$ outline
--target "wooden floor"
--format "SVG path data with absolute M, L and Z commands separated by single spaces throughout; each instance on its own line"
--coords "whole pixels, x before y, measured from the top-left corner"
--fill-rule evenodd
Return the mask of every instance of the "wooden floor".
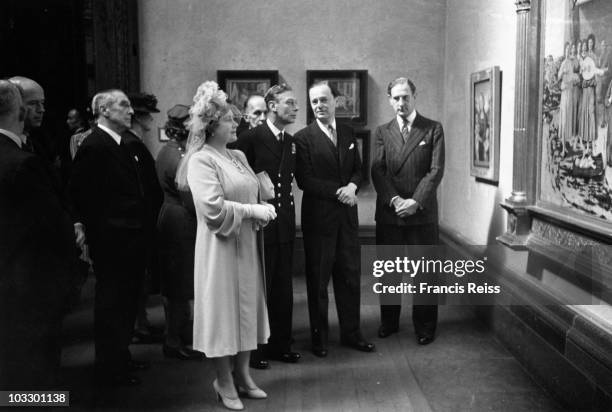
M 248 411 L 500 411 L 555 411 L 562 410 L 530 378 L 516 361 L 473 316 L 469 307 L 441 307 L 438 337 L 433 344 L 424 347 L 416 344 L 408 311 L 403 312 L 400 333 L 383 340 L 376 337 L 379 312 L 377 306 L 363 305 L 362 310 L 362 328 L 365 336 L 377 345 L 376 353 L 363 353 L 339 346 L 335 305 L 330 301 L 331 340 L 328 357 L 322 360 L 309 353 L 309 336 L 305 287 L 303 280 L 297 278 L 295 285 L 294 334 L 295 342 L 294 348 L 304 356 L 299 363 L 291 365 L 272 361 L 272 369 L 253 372 L 254 380 L 270 395 L 267 400 L 243 400 Z M 89 410 L 220 411 L 225 409 L 217 403 L 211 385 L 214 375 L 211 361 L 191 362 L 164 359 L 159 345 L 132 345 L 134 359 L 151 361 L 153 368 L 140 374 L 144 383 L 139 387 L 109 390 L 94 388 L 92 376 L 93 351 L 92 330 L 92 298 L 93 280 L 86 285 L 80 307 L 65 320 L 66 343 L 63 354 L 63 375 L 72 397 L 72 410 Z M 162 310 L 158 300 L 151 299 L 150 316 L 155 324 L 163 324 Z

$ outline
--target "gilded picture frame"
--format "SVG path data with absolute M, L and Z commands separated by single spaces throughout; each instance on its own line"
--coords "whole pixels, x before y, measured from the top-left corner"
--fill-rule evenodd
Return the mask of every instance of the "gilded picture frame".
M 471 74 L 470 79 L 469 107 L 470 114 L 469 118 L 470 154 L 470 174 L 480 180 L 495 184 L 499 182 L 499 155 L 501 91 L 501 72 L 498 66 L 494 66 Z

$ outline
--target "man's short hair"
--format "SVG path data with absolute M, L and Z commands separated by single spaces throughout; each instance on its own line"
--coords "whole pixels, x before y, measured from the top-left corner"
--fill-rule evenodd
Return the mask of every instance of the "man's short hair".
M 278 102 L 278 96 L 283 93 L 287 91 L 292 91 L 292 88 L 288 85 L 284 83 L 281 84 L 272 86 L 268 89 L 264 96 L 264 100 L 266 104 L 266 107 L 268 107 L 269 102 L 273 101 Z
M 252 98 L 257 97 L 263 97 L 261 98 L 265 97 L 263 96 L 259 93 L 255 93 L 250 95 L 249 95 L 247 99 L 246 99 L 244 103 L 243 110 L 247 111 L 246 110 L 248 106 L 248 105 L 252 99 Z
M 341 93 L 335 87 L 330 84 L 328 80 L 317 80 L 319 81 L 315 81 L 309 88 L 308 91 L 309 91 L 315 87 L 322 86 L 327 86 L 330 90 L 334 98 L 341 96 Z
M 2 117 L 19 110 L 19 103 L 23 98 L 23 89 L 18 85 L 10 81 L 6 80 L 0 80 L 0 116 Z
M 106 107 L 111 104 L 115 102 L 117 99 L 115 95 L 118 92 L 123 94 L 123 91 L 116 89 L 109 89 L 98 93 L 93 97 L 91 106 L 94 118 L 94 119 L 98 119 L 101 114 L 101 108 L 102 106 Z
M 416 93 L 416 87 L 413 82 L 409 79 L 405 77 L 398 77 L 390 82 L 387 88 L 387 92 L 388 96 L 391 96 L 391 92 L 392 88 L 399 84 L 407 84 L 409 87 L 413 95 Z

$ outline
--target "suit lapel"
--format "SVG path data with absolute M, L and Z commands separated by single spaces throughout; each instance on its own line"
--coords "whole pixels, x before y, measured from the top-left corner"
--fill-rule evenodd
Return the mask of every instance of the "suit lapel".
M 425 132 L 424 131 L 421 124 L 421 119 L 417 112 L 417 115 L 412 125 L 407 142 L 403 146 L 398 156 L 397 168 L 396 170 L 400 169 L 406 161 L 409 156 L 422 140 Z
M 264 146 L 276 157 L 280 159 L 282 156 L 282 145 L 278 141 L 276 137 L 270 129 L 266 123 L 264 123 L 264 127 L 262 128 L 261 139 Z
M 404 145 L 403 138 L 396 117 L 390 122 L 389 122 L 387 127 L 392 144 L 396 147 L 396 153 L 400 153 Z
M 7 144 L 12 144 L 16 146 L 18 150 L 21 147 L 12 139 L 4 134 L 0 133 L 0 138 L 2 141 L 3 142 Z
M 311 123 L 310 128 L 310 133 L 313 138 L 313 143 L 316 148 L 321 148 L 320 150 L 328 157 L 328 161 L 334 164 L 337 164 L 338 160 L 336 156 L 336 149 L 330 139 L 321 129 L 318 124 L 316 120 Z
M 339 162 L 341 169 L 344 162 L 344 160 L 348 152 L 349 145 L 351 142 L 351 136 L 349 136 L 345 133 L 345 129 L 341 127 L 337 127 L 337 139 L 339 158 Z
M 113 156 L 117 159 L 119 163 L 125 167 L 133 173 L 136 173 L 135 165 L 131 160 L 129 155 L 123 151 L 117 143 L 108 133 L 101 129 L 97 128 L 98 134 L 99 132 L 103 136 L 104 142 L 109 148 L 109 150 Z M 126 139 L 122 135 L 121 140 Z M 124 142 L 123 141 L 124 145 L 128 142 Z

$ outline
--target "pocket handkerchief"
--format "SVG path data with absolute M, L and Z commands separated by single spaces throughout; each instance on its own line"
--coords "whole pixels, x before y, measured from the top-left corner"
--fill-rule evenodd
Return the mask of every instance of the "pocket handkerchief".
M 354 147 L 354 143 L 351 143 L 351 144 L 348 149 L 348 150 L 352 150 Z

